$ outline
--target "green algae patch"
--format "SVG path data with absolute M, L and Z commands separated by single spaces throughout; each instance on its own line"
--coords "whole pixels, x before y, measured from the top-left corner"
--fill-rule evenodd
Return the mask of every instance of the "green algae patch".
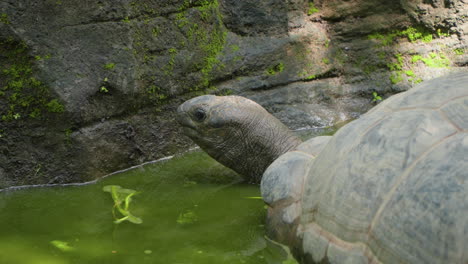
M 44 187 L 0 192 L 2 215 L 0 219 L 0 263 L 68 264 L 73 263 L 99 264 L 106 263 L 118 264 L 135 263 L 141 264 L 164 263 L 182 263 L 188 260 L 192 263 L 203 264 L 221 263 L 226 264 L 266 264 L 281 263 L 286 260 L 277 248 L 270 248 L 264 237 L 266 212 L 262 199 L 248 199 L 244 197 L 260 197 L 259 186 L 242 183 L 239 175 L 221 165 L 202 152 L 194 152 L 162 162 L 151 164 L 107 177 L 93 184 L 77 186 L 66 186 Z M 145 221 L 139 224 L 131 224 L 126 220 L 120 224 L 114 224 L 115 219 L 109 211 L 117 200 L 125 210 L 125 198 L 136 191 L 138 195 L 132 195 L 127 210 Z M 185 182 L 197 182 L 185 188 Z M 117 211 L 119 220 L 125 216 Z M 115 198 L 110 197 L 113 191 Z

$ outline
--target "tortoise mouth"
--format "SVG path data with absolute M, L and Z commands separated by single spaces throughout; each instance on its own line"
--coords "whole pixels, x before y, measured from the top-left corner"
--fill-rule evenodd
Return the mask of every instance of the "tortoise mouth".
M 183 134 L 187 136 L 193 140 L 198 139 L 200 136 L 197 128 L 186 112 L 178 112 L 177 115 L 177 121 L 181 127 L 182 129 Z
M 192 127 L 188 126 L 182 126 L 182 130 L 184 134 L 185 135 L 192 139 L 198 139 L 199 136 L 197 131 Z
M 182 129 L 183 134 L 193 139 L 195 139 L 199 137 L 197 128 L 196 127 L 187 116 L 187 115 L 183 116 L 179 116 L 179 117 L 177 120 Z
M 185 131 L 187 129 L 195 130 L 195 128 L 194 124 L 191 123 L 189 119 L 182 117 L 180 118 L 177 119 L 177 120 L 179 124 L 184 130 Z

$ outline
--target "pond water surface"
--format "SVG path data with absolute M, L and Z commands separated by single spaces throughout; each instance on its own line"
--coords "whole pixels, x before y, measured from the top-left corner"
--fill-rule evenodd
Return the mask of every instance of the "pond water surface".
M 264 223 L 266 210 L 260 196 L 259 186 L 240 183 L 240 178 L 233 172 L 223 167 L 202 152 L 193 152 L 170 160 L 144 166 L 107 177 L 93 184 L 77 186 L 59 186 L 0 191 L 0 264 L 68 264 L 72 263 L 101 264 L 131 264 L 162 263 L 166 264 L 231 263 L 274 264 L 295 263 L 281 247 L 276 246 L 264 238 Z M 114 201 L 110 193 L 103 191 L 103 186 L 116 185 L 137 191 L 129 203 L 128 212 L 142 220 L 141 225 L 125 221 L 115 225 L 114 220 L 124 217 L 114 206 Z

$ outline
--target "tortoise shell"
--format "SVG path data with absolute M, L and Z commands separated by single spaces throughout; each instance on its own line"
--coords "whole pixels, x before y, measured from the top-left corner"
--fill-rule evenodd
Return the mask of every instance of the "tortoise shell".
M 306 146 L 279 157 L 266 171 L 262 183 L 262 193 L 270 206 L 279 200 L 290 199 L 291 206 L 283 210 L 282 222 L 289 211 L 289 223 L 297 222 L 294 234 L 300 242 L 300 250 L 308 263 L 459 263 L 468 264 L 468 74 L 460 73 L 425 82 L 406 92 L 392 96 L 358 119 L 341 128 L 318 154 L 310 154 Z M 278 182 L 281 177 L 301 182 L 295 186 Z M 299 174 L 305 174 L 301 181 Z

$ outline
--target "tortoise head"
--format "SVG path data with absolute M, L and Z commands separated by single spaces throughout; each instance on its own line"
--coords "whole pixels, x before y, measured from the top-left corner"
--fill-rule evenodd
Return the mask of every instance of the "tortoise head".
M 222 164 L 247 177 L 249 181 L 258 183 L 265 169 L 279 156 L 300 144 L 300 140 L 283 124 L 255 102 L 239 96 L 222 96 L 207 95 L 190 99 L 178 107 L 178 121 L 183 128 L 184 133 L 212 157 Z

